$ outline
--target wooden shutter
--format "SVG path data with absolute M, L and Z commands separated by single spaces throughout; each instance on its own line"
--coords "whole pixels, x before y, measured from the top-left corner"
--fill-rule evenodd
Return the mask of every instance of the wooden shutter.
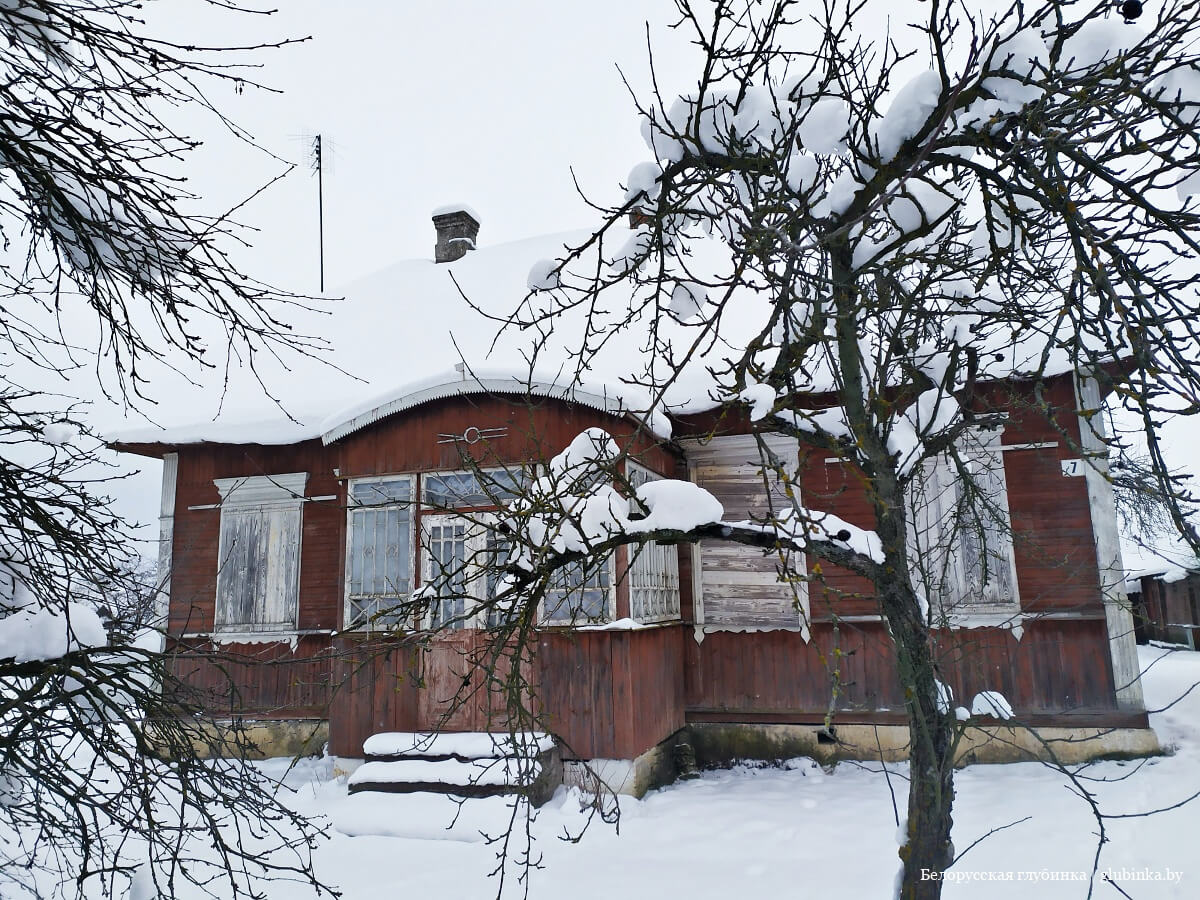
M 785 584 L 779 577 L 780 560 L 777 551 L 763 551 L 740 544 L 710 540 L 700 542 L 694 556 L 695 583 L 700 607 L 698 618 L 704 625 L 758 627 L 801 627 L 803 623 L 797 600 L 803 609 L 807 587 L 802 583 Z M 792 508 L 792 501 L 772 474 L 765 476 L 757 442 L 754 435 L 738 435 L 691 443 L 686 448 L 692 480 L 712 493 L 724 505 L 724 521 L 762 520 Z M 798 462 L 798 441 L 779 435 L 763 435 L 763 440 L 791 470 Z M 796 573 L 804 573 L 804 556 L 794 553 L 788 564 Z
M 1020 610 L 1004 460 L 998 432 L 967 433 L 957 451 L 971 479 L 967 482 L 947 455 L 926 461 L 921 477 L 910 487 L 909 500 L 911 529 L 910 559 L 914 579 L 946 615 L 1003 614 Z
M 295 629 L 297 616 L 301 517 L 301 508 L 297 505 L 270 507 L 230 507 L 222 510 L 220 545 L 220 567 L 218 572 L 216 624 L 219 628 L 269 631 Z
M 283 475 L 217 479 L 215 483 L 222 498 L 214 628 L 225 631 L 293 631 L 297 628 L 302 510 L 306 473 L 291 473 Z

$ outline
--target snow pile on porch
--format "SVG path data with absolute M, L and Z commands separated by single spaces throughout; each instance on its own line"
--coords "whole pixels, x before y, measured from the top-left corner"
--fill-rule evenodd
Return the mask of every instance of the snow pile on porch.
M 554 745 L 553 738 L 543 733 L 519 733 L 515 736 L 507 732 L 474 732 L 452 733 L 414 732 L 383 732 L 368 737 L 363 744 L 363 752 L 369 757 L 397 756 L 454 757 L 466 760 L 485 759 L 515 754 L 531 756 L 551 749 Z

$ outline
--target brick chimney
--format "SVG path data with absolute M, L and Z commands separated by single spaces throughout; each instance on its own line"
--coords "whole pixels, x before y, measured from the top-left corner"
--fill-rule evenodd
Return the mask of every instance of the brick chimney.
M 480 223 L 475 213 L 463 204 L 438 208 L 433 213 L 432 218 L 436 231 L 435 261 L 440 264 L 460 259 L 468 251 L 474 249 Z

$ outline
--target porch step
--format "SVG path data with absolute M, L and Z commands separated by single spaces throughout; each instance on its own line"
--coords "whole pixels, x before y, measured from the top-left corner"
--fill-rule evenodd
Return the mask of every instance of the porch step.
M 405 794 L 416 793 L 443 794 L 466 798 L 523 795 L 536 807 L 547 801 L 562 782 L 561 755 L 553 739 L 544 734 L 470 733 L 419 733 L 394 732 L 374 735 L 363 744 L 366 762 L 349 777 L 348 788 L 351 794 L 368 791 Z
M 437 760 L 455 759 L 460 761 L 535 756 L 553 748 L 555 744 L 553 738 L 543 733 L 524 732 L 513 735 L 506 732 L 387 732 L 373 735 L 365 741 L 363 747 L 365 758 L 369 761 L 388 761 L 404 759 Z

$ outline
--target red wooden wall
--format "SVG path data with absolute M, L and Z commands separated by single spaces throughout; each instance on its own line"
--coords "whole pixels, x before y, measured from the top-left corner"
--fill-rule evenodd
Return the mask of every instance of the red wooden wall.
M 180 447 L 170 633 L 177 636 L 208 632 L 212 626 L 220 511 L 189 508 L 218 502 L 213 478 L 308 471 L 308 496 L 336 495 L 336 502 L 304 504 L 299 628 L 318 633 L 302 637 L 294 654 L 285 647 L 244 647 L 247 663 L 210 661 L 194 653 L 182 654 L 175 665 L 184 680 L 210 693 L 214 709 L 231 708 L 230 682 L 243 709 L 258 715 L 321 715 L 328 705 L 334 753 L 358 756 L 363 738 L 380 730 L 417 730 L 433 726 L 445 686 L 431 685 L 437 677 L 454 681 L 455 671 L 410 647 L 364 646 L 357 638 L 328 636 L 340 627 L 345 530 L 344 479 L 361 475 L 460 469 L 463 448 L 484 465 L 550 458 L 585 427 L 599 426 L 635 447 L 651 470 L 686 478 L 680 454 L 633 433 L 631 423 L 595 410 L 548 400 L 530 406 L 523 398 L 457 397 L 410 409 L 325 447 L 315 440 L 289 447 L 208 445 Z M 888 639 L 879 621 L 835 621 L 835 617 L 871 617 L 879 613 L 866 582 L 830 566 L 811 590 L 812 639 L 807 645 L 796 631 L 708 633 L 697 643 L 692 626 L 691 549 L 681 548 L 682 624 L 627 632 L 542 632 L 536 666 L 530 673 L 551 726 L 579 757 L 632 758 L 689 721 L 821 722 L 836 686 L 841 721 L 900 721 L 903 708 Z M 1062 476 L 1058 460 L 1079 455 L 1066 444 L 1079 436 L 1071 382 L 1063 377 L 1042 392 L 1051 405 L 1049 419 L 1030 394 L 980 396 L 980 404 L 1009 408 L 1004 444 L 1056 441 L 1059 449 L 1009 450 L 1005 457 L 1022 605 L 1029 612 L 1051 617 L 1028 621 L 1021 641 L 998 628 L 957 631 L 937 637 L 942 676 L 964 704 L 979 690 L 999 690 L 1032 722 L 1066 714 L 1076 720 L 1117 723 L 1085 481 Z M 802 487 L 805 503 L 870 529 L 871 513 L 862 481 L 852 467 L 826 463 L 824 450 L 809 452 Z M 437 441 L 440 434 L 461 434 L 469 427 L 508 429 L 505 435 L 471 447 Z M 679 434 L 745 430 L 746 421 L 697 418 L 682 423 Z M 464 713 L 467 728 L 487 720 L 492 701 L 482 701 Z M 619 592 L 618 616 L 628 611 L 626 592 Z
M 778 631 L 757 633 L 711 632 L 700 642 L 685 640 L 686 704 L 688 721 L 821 723 L 837 685 L 836 722 L 905 722 L 903 697 L 895 670 L 891 641 L 880 623 L 840 624 L 839 628 L 817 624 L 807 644 L 798 632 Z M 940 678 L 952 688 L 956 703 L 969 706 L 974 694 L 988 689 L 1002 692 L 1025 721 L 1036 724 L 1116 724 L 1128 717 L 1117 714 L 1103 617 L 1035 620 L 1028 622 L 1019 641 L 1007 629 L 989 628 L 955 630 L 935 635 Z

